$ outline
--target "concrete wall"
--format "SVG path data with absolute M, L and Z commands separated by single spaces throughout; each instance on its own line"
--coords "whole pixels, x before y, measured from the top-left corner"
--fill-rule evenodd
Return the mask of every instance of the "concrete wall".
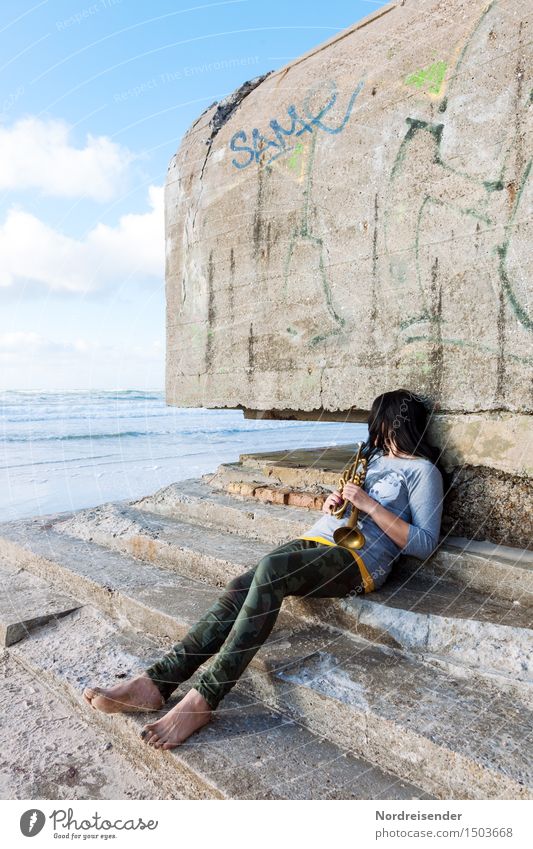
M 242 407 L 247 415 L 363 418 L 375 394 L 402 385 L 437 399 L 442 415 L 435 428 L 447 446 L 449 467 L 465 473 L 479 468 L 487 494 L 497 481 L 508 491 L 527 477 L 527 440 L 531 410 L 532 318 L 527 273 L 531 250 L 531 65 L 531 26 L 527 21 L 527 5 L 511 0 L 406 0 L 388 5 L 281 70 L 247 84 L 222 103 L 213 105 L 193 124 L 169 166 L 166 187 L 167 296 L 167 402 L 179 406 Z M 506 541 L 524 540 L 513 531 Z

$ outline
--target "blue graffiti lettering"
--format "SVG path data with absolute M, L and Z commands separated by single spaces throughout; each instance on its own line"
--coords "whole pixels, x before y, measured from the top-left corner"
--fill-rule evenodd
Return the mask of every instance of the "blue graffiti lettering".
M 238 140 L 246 141 L 246 134 L 243 130 L 239 132 L 235 133 L 230 142 L 230 149 L 235 152 L 249 152 L 250 158 L 245 163 L 239 163 L 234 158 L 232 161 L 235 166 L 239 168 L 244 168 L 254 160 L 255 156 L 254 151 L 252 148 L 245 145 L 237 145 Z
M 356 100 L 364 85 L 364 79 L 361 79 L 351 95 L 341 122 L 335 126 L 325 124 L 322 119 L 333 107 L 337 101 L 337 91 L 335 82 L 329 82 L 330 90 L 329 100 L 314 114 L 311 101 L 316 94 L 316 89 L 311 89 L 307 94 L 303 103 L 303 110 L 306 117 L 299 116 L 295 104 L 290 105 L 287 110 L 287 114 L 291 121 L 290 128 L 285 128 L 277 119 L 273 119 L 268 123 L 275 136 L 275 140 L 264 136 L 256 127 L 252 131 L 251 145 L 247 145 L 248 137 L 245 131 L 241 130 L 233 135 L 230 141 L 230 149 L 235 152 L 242 152 L 248 155 L 245 161 L 232 159 L 232 164 L 239 169 L 247 168 L 252 162 L 259 162 L 261 155 L 270 148 L 274 148 L 267 162 L 263 157 L 264 164 L 269 164 L 287 151 L 293 149 L 292 145 L 287 146 L 287 139 L 300 136 L 306 132 L 313 133 L 315 128 L 329 134 L 337 134 L 343 131 L 350 118 Z

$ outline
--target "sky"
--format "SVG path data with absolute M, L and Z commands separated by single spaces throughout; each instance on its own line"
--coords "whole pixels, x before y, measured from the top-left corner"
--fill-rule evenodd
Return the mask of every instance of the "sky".
M 3 0 L 0 9 L 0 390 L 164 389 L 165 329 L 163 189 L 167 166 L 188 126 L 207 108 L 249 79 L 278 68 L 385 4 L 376 0 L 329 0 L 328 4 L 297 0 L 220 0 L 214 3 L 189 0 L 94 0 Z

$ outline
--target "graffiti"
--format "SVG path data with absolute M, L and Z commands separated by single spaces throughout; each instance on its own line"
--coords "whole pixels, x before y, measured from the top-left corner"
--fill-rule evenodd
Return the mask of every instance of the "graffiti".
M 508 274 L 506 266 L 506 260 L 509 249 L 510 239 L 513 233 L 513 227 L 522 197 L 531 169 L 532 161 L 530 160 L 527 164 L 521 179 L 519 188 L 514 201 L 513 208 L 508 222 L 505 228 L 505 238 L 503 244 L 496 248 L 499 258 L 499 272 L 503 290 L 511 306 L 518 321 L 529 331 L 533 331 L 533 317 L 528 313 L 527 308 L 520 303 Z
M 493 155 L 483 158 L 483 146 L 468 152 L 461 169 L 461 136 L 452 136 L 451 156 L 445 154 L 446 128 L 458 110 L 476 124 L 490 116 L 490 98 L 481 81 L 476 89 L 470 81 L 468 111 L 464 104 L 464 78 L 472 79 L 467 67 L 487 40 L 495 41 L 494 14 L 498 5 L 495 1 L 486 8 L 458 53 L 448 81 L 448 90 L 437 111 L 446 117 L 441 124 L 412 117 L 406 118 L 407 127 L 390 172 L 384 234 L 391 286 L 397 297 L 384 299 L 388 309 L 393 311 L 399 331 L 398 344 L 406 346 L 429 343 L 428 367 L 437 393 L 446 372 L 454 379 L 454 359 L 443 355 L 443 349 L 486 353 L 495 357 L 494 398 L 504 400 L 509 364 L 532 362 L 516 342 L 518 329 L 533 330 L 532 318 L 512 276 L 520 266 L 516 259 L 512 270 L 508 260 L 525 218 L 517 210 L 525 205 L 524 194 L 532 164 L 520 158 L 520 122 L 528 104 L 520 89 L 521 74 L 516 74 L 518 86 L 514 100 L 509 97 L 507 105 L 516 118 L 505 125 L 503 101 L 494 120 L 496 145 L 485 131 L 484 139 Z M 446 68 L 435 64 L 404 79 L 428 96 L 443 95 Z M 450 247 L 462 239 L 475 258 L 480 238 L 484 244 L 483 261 L 476 276 L 473 265 L 454 269 Z M 420 204 L 403 202 L 407 193 L 412 196 L 412 173 L 421 175 L 418 185 Z M 455 279 L 460 288 L 463 305 L 462 327 L 457 326 L 454 304 L 456 300 Z M 470 360 L 469 378 L 476 381 L 476 367 L 486 371 L 486 363 Z M 506 326 L 506 307 L 517 321 L 511 336 Z M 466 281 L 477 278 L 484 282 L 485 291 L 479 282 L 471 292 Z M 472 300 L 472 310 L 464 312 L 464 299 Z M 476 306 L 485 312 L 480 326 Z M 501 134 L 501 126 L 508 126 L 507 138 Z M 499 289 L 494 299 L 495 281 L 499 280 Z
M 421 69 L 405 77 L 405 84 L 421 89 L 425 89 L 430 95 L 439 95 L 442 87 L 448 66 L 445 61 L 438 61 L 424 69 Z
M 288 369 L 305 346 L 346 349 L 357 315 L 349 299 L 361 304 L 358 314 L 358 357 L 363 350 L 374 367 L 401 369 L 403 375 L 425 376 L 435 393 L 452 397 L 488 386 L 497 408 L 523 376 L 523 365 L 531 362 L 524 339 L 533 326 L 525 280 L 520 279 L 527 250 L 525 226 L 531 181 L 531 164 L 526 157 L 526 109 L 532 102 L 518 33 L 515 65 L 506 59 L 495 74 L 478 73 L 481 56 L 487 64 L 508 55 L 506 19 L 493 1 L 446 52 L 430 54 L 406 76 L 404 65 L 386 93 L 389 112 L 383 117 L 373 96 L 387 85 L 382 76 L 368 83 L 365 75 L 341 94 L 336 83 L 327 79 L 305 93 L 300 103 L 273 110 L 278 115 L 259 127 L 240 129 L 230 137 L 232 169 L 244 170 L 255 164 L 245 190 L 249 193 L 257 182 L 257 199 L 249 234 L 262 299 L 275 301 L 281 324 L 275 328 Z M 209 324 L 216 319 L 212 294 L 213 261 L 207 272 Z M 249 350 L 258 363 L 261 345 L 250 330 Z M 340 153 L 329 142 L 346 130 Z M 376 185 L 355 169 L 370 168 Z M 206 355 L 209 363 L 215 351 L 208 337 Z M 235 255 L 231 254 L 230 271 L 235 273 Z M 322 375 L 308 378 L 317 386 Z M 368 85 L 366 104 L 361 92 Z M 363 124 L 362 107 L 369 107 Z M 341 191 L 332 191 L 342 179 Z M 400 96 L 391 97 L 393 85 Z
M 300 141 L 295 145 L 294 151 L 287 161 L 287 167 L 297 174 L 301 174 L 301 166 L 302 158 L 304 151 L 304 146 Z
M 298 274 L 299 259 L 303 251 L 307 259 L 308 267 L 314 268 L 312 291 L 309 295 L 316 304 L 313 309 L 321 332 L 315 333 L 308 314 L 304 318 L 308 343 L 312 348 L 338 332 L 345 326 L 345 319 L 337 313 L 334 306 L 331 288 L 327 275 L 324 257 L 324 247 L 323 240 L 311 232 L 309 217 L 312 188 L 312 174 L 317 138 L 315 133 L 309 143 L 309 152 L 307 157 L 304 193 L 300 224 L 294 229 L 290 240 L 283 273 L 285 302 L 289 304 L 289 289 L 288 282 L 291 274 Z M 290 326 L 285 329 L 292 336 L 297 335 L 297 331 Z M 325 310 L 321 309 L 325 304 Z
M 254 162 L 268 165 L 289 151 L 298 151 L 298 142 L 294 145 L 291 140 L 300 138 L 305 133 L 313 134 L 318 130 L 328 134 L 336 135 L 342 132 L 350 119 L 355 103 L 364 85 L 364 78 L 361 78 L 350 97 L 342 118 L 339 122 L 333 125 L 324 121 L 325 116 L 331 111 L 337 102 L 337 88 L 334 82 L 328 82 L 329 94 L 327 102 L 317 111 L 317 107 L 313 108 L 313 101 L 317 89 L 311 89 L 305 97 L 299 114 L 295 105 L 290 105 L 287 109 L 287 115 L 290 120 L 289 126 L 284 126 L 275 118 L 268 123 L 275 137 L 264 136 L 257 128 L 252 129 L 251 139 L 243 129 L 233 135 L 229 144 L 231 150 L 235 153 L 246 155 L 244 159 L 232 159 L 232 164 L 238 169 L 244 169 Z

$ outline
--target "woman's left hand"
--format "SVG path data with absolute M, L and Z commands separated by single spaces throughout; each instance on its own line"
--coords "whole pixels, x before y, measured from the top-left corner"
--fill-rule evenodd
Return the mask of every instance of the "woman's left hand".
M 357 509 L 367 513 L 371 512 L 372 508 L 377 502 L 367 494 L 363 488 L 351 482 L 347 482 L 344 486 L 342 492 L 342 497 L 352 503 Z

